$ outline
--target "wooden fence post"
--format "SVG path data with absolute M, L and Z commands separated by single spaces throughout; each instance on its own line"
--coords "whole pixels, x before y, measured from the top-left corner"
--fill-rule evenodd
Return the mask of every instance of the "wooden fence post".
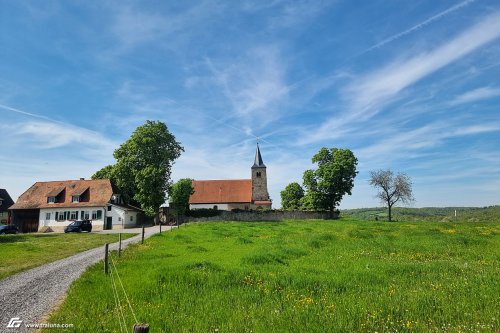
M 109 245 L 107 242 L 105 245 L 104 268 L 104 271 L 106 275 L 109 273 L 109 266 L 108 259 Z
M 118 253 L 118 257 L 122 256 L 121 255 L 122 243 L 122 235 L 123 234 L 119 233 L 119 244 Z
M 134 323 L 133 332 L 136 333 L 149 333 L 149 324 L 137 323 L 135 325 Z
M 161 235 L 161 222 L 160 220 L 159 228 L 159 232 Z
M 143 224 L 142 229 L 142 240 L 141 244 L 145 243 L 144 242 L 145 228 Z

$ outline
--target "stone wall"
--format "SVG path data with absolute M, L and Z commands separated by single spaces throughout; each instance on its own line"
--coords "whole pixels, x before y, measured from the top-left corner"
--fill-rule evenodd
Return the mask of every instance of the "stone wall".
M 197 218 L 191 217 L 186 217 L 186 222 L 220 221 L 280 221 L 290 219 L 294 220 L 309 219 L 338 219 L 339 214 L 335 212 L 333 218 L 331 218 L 329 212 L 303 211 L 288 211 L 274 210 L 272 211 L 255 211 L 241 212 L 221 211 L 221 215 L 210 217 L 201 217 Z

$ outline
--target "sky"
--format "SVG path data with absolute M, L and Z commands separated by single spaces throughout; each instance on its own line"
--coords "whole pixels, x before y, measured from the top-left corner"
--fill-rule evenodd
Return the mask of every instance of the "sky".
M 0 188 L 6 188 L 14 200 L 35 182 L 85 178 L 114 161 L 112 152 L 148 119 L 164 122 L 186 150 L 173 166 L 172 181 L 182 178 L 205 179 L 249 179 L 258 140 L 267 169 L 269 192 L 275 209 L 280 206 L 280 192 L 290 182 L 302 182 L 303 171 L 314 168 L 310 158 L 323 147 L 350 148 L 358 159 L 358 173 L 351 196 L 344 196 L 340 209 L 380 206 L 369 183 L 370 170 L 389 169 L 411 176 L 416 207 L 441 206 L 486 206 L 500 204 L 500 2 L 493 0 L 437 1 L 433 0 L 309 1 L 28 1 L 0 0 Z

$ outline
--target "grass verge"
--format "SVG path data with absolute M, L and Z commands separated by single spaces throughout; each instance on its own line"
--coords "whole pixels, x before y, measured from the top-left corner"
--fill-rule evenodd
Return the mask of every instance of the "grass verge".
M 102 245 L 106 243 L 113 243 L 118 241 L 118 234 L 75 233 L 65 234 L 52 233 L 48 234 L 30 234 L 0 235 L 0 247 L 2 255 L 0 262 L 0 279 L 4 278 L 19 272 L 29 269 L 70 256 L 79 252 L 94 248 Z M 130 238 L 136 234 L 122 234 L 122 239 Z
M 113 258 L 138 320 L 150 324 L 152 332 L 436 332 L 494 332 L 500 330 L 498 301 L 500 296 L 500 223 L 403 223 L 341 221 L 290 221 L 279 223 L 209 223 L 192 225 L 151 237 L 146 243 L 131 246 L 121 258 Z M 134 320 L 121 293 L 121 307 L 116 308 L 110 277 L 103 274 L 102 263 L 92 267 L 72 285 L 67 298 L 58 311 L 50 317 L 49 323 L 74 323 L 74 332 L 116 332 L 120 330 L 118 309 L 123 310 L 127 329 L 131 330 Z

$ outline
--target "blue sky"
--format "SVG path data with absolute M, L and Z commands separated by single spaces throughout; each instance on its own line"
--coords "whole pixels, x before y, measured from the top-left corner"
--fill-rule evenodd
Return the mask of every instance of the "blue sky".
M 249 178 L 257 136 L 268 171 L 270 195 L 279 208 L 279 192 L 291 181 L 301 182 L 303 171 L 312 167 L 311 158 L 321 147 L 349 148 L 357 155 L 359 172 L 352 195 L 345 197 L 340 208 L 370 207 L 379 205 L 368 182 L 369 171 L 388 168 L 407 173 L 414 182 L 415 206 L 484 206 L 500 203 L 500 4 L 497 0 L 441 1 L 428 0 L 416 1 L 137 1 L 0 1 L 0 130 L 3 138 L 0 153 L 0 187 L 6 188 L 14 199 L 36 181 L 86 178 L 105 165 L 113 163 L 112 151 L 128 138 L 135 128 L 149 119 L 164 121 L 186 150 L 174 166 L 172 178 L 217 179 Z

